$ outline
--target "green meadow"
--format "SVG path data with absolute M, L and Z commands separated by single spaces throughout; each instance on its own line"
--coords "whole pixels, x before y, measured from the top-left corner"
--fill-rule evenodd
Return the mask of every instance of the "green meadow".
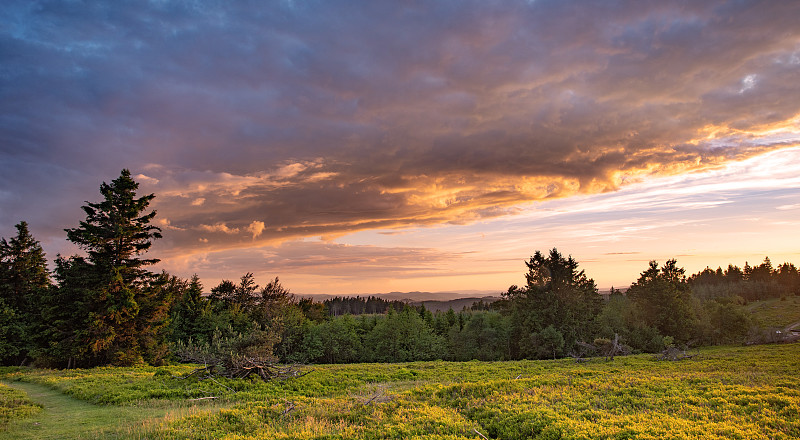
M 81 370 L 3 369 L 0 390 L 3 439 L 76 438 L 212 439 L 484 439 L 621 439 L 626 438 L 787 439 L 800 438 L 800 343 L 741 347 L 715 347 L 690 352 L 694 357 L 679 361 L 660 361 L 653 355 L 626 356 L 607 361 L 598 358 L 579 363 L 570 359 L 496 362 L 418 362 L 394 364 L 319 365 L 304 367 L 305 376 L 280 382 L 179 379 L 194 369 L 188 365 L 161 367 L 110 367 Z

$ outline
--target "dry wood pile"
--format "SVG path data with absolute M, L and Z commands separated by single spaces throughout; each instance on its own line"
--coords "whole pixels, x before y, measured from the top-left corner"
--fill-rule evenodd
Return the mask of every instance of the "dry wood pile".
M 257 377 L 265 381 L 282 380 L 299 377 L 309 372 L 302 373 L 297 365 L 280 365 L 272 352 L 275 337 L 265 332 L 261 334 L 251 334 L 229 338 L 215 337 L 211 344 L 195 344 L 190 341 L 188 344 L 178 344 L 171 350 L 180 361 L 200 364 L 204 365 L 183 378 L 194 377 L 200 379 L 208 379 L 217 376 L 238 379 Z

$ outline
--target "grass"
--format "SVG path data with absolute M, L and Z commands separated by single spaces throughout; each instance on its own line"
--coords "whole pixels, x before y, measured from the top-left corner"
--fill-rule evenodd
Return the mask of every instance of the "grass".
M 788 296 L 783 299 L 774 299 L 752 302 L 747 305 L 747 310 L 751 313 L 757 324 L 763 327 L 775 327 L 782 328 L 796 322 L 800 321 L 800 296 Z
M 76 397 L 95 410 L 108 411 L 87 438 L 215 439 L 374 439 L 382 438 L 475 439 L 481 435 L 495 439 L 539 438 L 544 439 L 611 439 L 638 438 L 781 439 L 800 438 L 800 343 L 784 345 L 704 348 L 692 359 L 676 362 L 657 361 L 650 355 L 619 357 L 612 362 L 598 360 L 577 364 L 570 360 L 498 362 L 420 362 L 396 364 L 323 365 L 301 378 L 279 383 L 221 380 L 217 383 L 173 379 L 171 374 L 186 374 L 189 366 L 124 368 L 60 371 L 14 369 L 5 371 L 0 377 L 17 385 L 34 384 L 74 403 Z M 48 403 L 41 414 L 12 423 L 8 432 L 15 439 L 18 431 L 51 411 Z M 213 407 L 187 399 L 210 395 L 217 396 Z M 84 415 L 66 424 L 89 418 Z M 40 398 L 28 393 L 35 402 Z
M 5 429 L 11 420 L 25 418 L 37 413 L 41 410 L 41 406 L 33 402 L 25 392 L 0 383 L 0 430 Z
M 28 397 L 39 405 L 36 407 L 42 411 L 31 412 L 15 420 L 6 426 L 2 438 L 10 440 L 23 439 L 113 439 L 150 438 L 149 434 L 165 423 L 195 414 L 203 410 L 199 407 L 191 408 L 178 406 L 172 407 L 155 407 L 105 406 L 93 404 L 67 396 L 59 391 L 39 384 L 17 381 L 4 386 Z M 216 406 L 203 409 L 207 411 L 216 410 Z

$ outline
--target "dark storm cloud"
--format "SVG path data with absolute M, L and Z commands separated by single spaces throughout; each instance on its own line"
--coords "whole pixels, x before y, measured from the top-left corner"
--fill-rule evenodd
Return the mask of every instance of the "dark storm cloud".
M 50 234 L 75 225 L 83 200 L 96 200 L 99 182 L 113 179 L 124 166 L 138 174 L 144 191 L 154 192 L 166 238 L 160 248 L 178 253 L 246 247 L 312 235 L 333 236 L 363 229 L 466 222 L 513 213 L 519 203 L 586 192 L 609 191 L 640 175 L 677 173 L 716 165 L 796 142 L 800 99 L 796 80 L 800 63 L 800 5 L 794 2 L 454 2 L 98 2 L 94 3 L 9 1 L 0 6 L 4 24 L 0 31 L 0 222 L 4 235 L 22 218 Z M 782 128 L 795 130 L 782 137 L 764 137 L 765 132 Z

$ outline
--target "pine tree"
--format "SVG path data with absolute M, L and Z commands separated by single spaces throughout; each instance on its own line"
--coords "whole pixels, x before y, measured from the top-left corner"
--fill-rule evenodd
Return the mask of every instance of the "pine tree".
M 171 324 L 172 331 L 171 340 L 175 342 L 182 341 L 187 342 L 191 340 L 201 344 L 210 342 L 214 328 L 211 316 L 212 310 L 210 301 L 202 296 L 202 284 L 195 273 L 180 297 L 175 303 L 172 311 Z
M 176 286 L 170 286 L 168 275 L 159 277 L 143 268 L 160 260 L 140 258 L 151 246 L 154 239 L 161 238 L 160 228 L 149 224 L 156 214 L 156 211 L 145 212 L 155 196 L 151 194 L 136 198 L 136 194 L 139 184 L 132 179 L 129 170 L 123 169 L 119 177 L 108 184 L 104 182 L 99 189 L 104 199 L 97 203 L 88 202 L 83 208 L 87 218 L 79 223 L 79 228 L 66 229 L 68 239 L 88 252 L 88 260 L 83 263 L 85 275 L 65 277 L 60 289 L 75 294 L 75 289 L 82 290 L 87 312 L 87 331 L 80 340 L 83 345 L 75 353 L 82 356 L 82 363 L 128 365 L 143 361 L 158 362 L 164 353 L 162 331 L 167 318 L 167 311 Z
M 40 244 L 29 232 L 27 222 L 23 221 L 15 225 L 18 232 L 16 237 L 12 238 L 8 241 L 4 238 L 0 240 L 0 272 L 2 276 L 2 283 L 0 283 L 0 297 L 4 299 L 7 305 L 19 310 L 24 310 L 30 302 L 35 302 L 35 298 L 30 296 L 36 293 L 39 289 L 46 288 L 50 285 L 50 281 L 45 254 Z
M 42 323 L 40 303 L 43 296 L 51 285 L 45 254 L 40 244 L 30 233 L 26 221 L 16 224 L 17 236 L 8 240 L 0 238 L 0 308 L 2 316 L 0 320 L 0 338 L 6 342 L 0 346 L 0 362 L 17 364 L 25 362 L 42 341 L 37 336 L 39 332 L 38 326 Z
M 159 259 L 142 259 L 137 257 L 150 248 L 154 239 L 162 238 L 160 228 L 149 224 L 157 212 L 143 213 L 156 196 L 152 194 L 136 198 L 136 194 L 139 184 L 132 179 L 129 170 L 123 169 L 120 176 L 109 184 L 103 183 L 99 189 L 105 200 L 96 204 L 86 201 L 87 205 L 82 207 L 87 216 L 85 221 L 81 221 L 78 228 L 66 229 L 68 240 L 77 244 L 88 252 L 90 261 L 110 278 L 116 275 L 115 270 L 119 271 L 125 283 L 135 282 L 147 275 L 140 267 L 157 263 Z
M 43 328 L 42 336 L 48 343 L 37 356 L 37 364 L 50 367 L 71 368 L 78 366 L 89 366 L 93 364 L 91 351 L 89 346 L 91 317 L 92 309 L 96 301 L 96 286 L 102 283 L 92 265 L 79 255 L 66 258 L 59 256 L 55 262 L 54 276 L 58 286 L 50 289 L 43 303 L 42 318 L 48 324 Z
M 526 263 L 528 270 L 526 274 L 527 285 L 523 289 L 513 285 L 504 295 L 510 310 L 512 326 L 512 348 L 516 357 L 540 357 L 543 352 L 539 349 L 542 339 L 538 334 L 550 326 L 563 337 L 564 351 L 569 351 L 578 341 L 593 340 L 595 333 L 595 320 L 602 308 L 602 299 L 593 280 L 587 277 L 583 270 L 578 270 L 578 263 L 571 256 L 564 258 L 554 247 L 546 258 L 539 250 Z M 556 339 L 553 332 L 549 330 L 546 334 L 551 342 Z M 552 347 L 547 351 L 552 357 Z
M 661 335 L 673 337 L 677 342 L 687 342 L 692 336 L 697 325 L 697 321 L 691 305 L 691 289 L 686 280 L 684 269 L 677 266 L 676 260 L 670 259 L 659 269 L 657 261 L 651 261 L 647 270 L 643 271 L 638 280 L 630 286 L 626 294 L 638 307 L 646 324 L 658 330 Z

